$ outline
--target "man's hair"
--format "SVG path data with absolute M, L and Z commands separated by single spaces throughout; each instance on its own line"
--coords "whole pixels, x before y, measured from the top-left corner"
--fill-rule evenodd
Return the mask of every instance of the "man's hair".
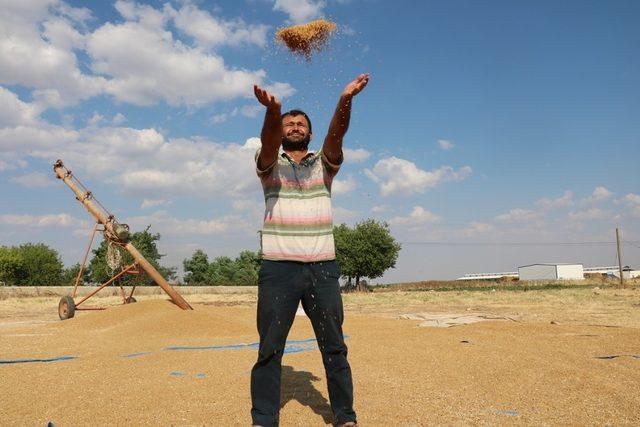
M 312 127 L 311 122 L 308 116 L 304 111 L 297 109 L 293 109 L 281 115 L 282 120 L 283 119 L 288 116 L 293 116 L 293 117 L 297 116 L 302 115 L 304 116 L 308 123 L 309 129 L 309 133 L 312 133 Z

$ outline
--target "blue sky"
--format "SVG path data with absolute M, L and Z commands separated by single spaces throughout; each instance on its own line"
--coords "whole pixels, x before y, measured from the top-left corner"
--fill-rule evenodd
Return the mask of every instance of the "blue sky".
M 622 228 L 624 264 L 640 267 L 640 57 L 639 2 L 562 1 L 522 2 L 500 1 L 394 2 L 366 0 L 291 0 L 106 2 L 7 1 L 0 14 L 0 245 L 42 241 L 57 249 L 67 265 L 79 261 L 91 226 L 90 218 L 63 184 L 52 178 L 51 163 L 60 157 L 122 221 L 139 230 L 150 224 L 162 237 L 159 248 L 166 254 L 165 263 L 177 267 L 199 247 L 213 257 L 256 248 L 263 207 L 260 185 L 252 169 L 252 157 L 258 145 L 263 110 L 252 97 L 251 85 L 256 82 L 278 92 L 285 108 L 303 108 L 312 117 L 316 150 L 321 144 L 337 98 L 345 84 L 361 72 L 371 72 L 371 82 L 355 101 L 351 127 L 345 141 L 345 161 L 334 190 L 334 221 L 352 224 L 367 217 L 387 221 L 403 247 L 396 269 L 388 271 L 382 282 L 453 278 L 469 272 L 512 271 L 519 265 L 541 262 L 578 262 L 590 266 L 615 264 L 614 229 Z M 273 41 L 276 28 L 321 17 L 337 22 L 339 31 L 327 48 L 307 62 L 294 57 Z

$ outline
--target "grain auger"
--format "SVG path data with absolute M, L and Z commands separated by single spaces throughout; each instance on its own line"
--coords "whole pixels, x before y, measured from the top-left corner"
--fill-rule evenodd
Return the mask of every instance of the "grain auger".
M 59 305 L 59 317 L 63 320 L 73 317 L 76 310 L 102 310 L 102 307 L 79 307 L 86 301 L 104 288 L 118 281 L 121 296 L 124 304 L 135 302 L 133 295 L 136 287 L 135 284 L 128 295 L 118 279 L 128 274 L 133 275 L 145 273 L 168 294 L 172 301 L 182 309 L 193 309 L 177 291 L 172 288 L 169 284 L 147 259 L 137 250 L 129 240 L 130 235 L 128 225 L 120 223 L 115 218 L 73 174 L 71 170 L 67 169 L 61 160 L 57 160 L 53 166 L 56 176 L 64 182 L 74 193 L 77 199 L 95 220 L 94 226 L 71 294 L 61 298 Z M 107 242 L 107 264 L 114 274 L 110 279 L 76 302 L 76 295 L 93 241 L 97 232 L 102 232 Z M 134 261 L 130 264 L 123 267 L 121 249 L 127 251 Z

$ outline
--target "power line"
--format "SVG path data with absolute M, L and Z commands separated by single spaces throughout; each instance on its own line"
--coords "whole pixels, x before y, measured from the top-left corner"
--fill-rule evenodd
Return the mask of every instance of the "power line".
M 632 242 L 624 240 L 625 239 L 622 239 L 623 243 L 626 243 L 637 248 L 640 248 L 640 245 L 638 245 Z

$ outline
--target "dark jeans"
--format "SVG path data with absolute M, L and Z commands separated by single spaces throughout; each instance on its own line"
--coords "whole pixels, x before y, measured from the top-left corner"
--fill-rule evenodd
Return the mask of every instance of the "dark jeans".
M 297 308 L 300 301 L 313 326 L 327 376 L 329 397 L 333 413 L 337 423 L 342 423 L 357 420 L 353 407 L 353 387 L 350 367 L 347 360 L 347 348 L 344 342 L 342 329 L 343 317 L 343 309 L 338 280 L 340 275 L 340 269 L 336 261 L 305 263 L 289 261 L 271 261 L 263 260 L 259 274 L 257 323 L 260 340 L 258 359 L 252 370 L 251 378 L 252 414 L 253 424 L 265 426 L 278 426 L 279 416 L 281 384 L 281 363 L 287 336 L 294 319 Z

